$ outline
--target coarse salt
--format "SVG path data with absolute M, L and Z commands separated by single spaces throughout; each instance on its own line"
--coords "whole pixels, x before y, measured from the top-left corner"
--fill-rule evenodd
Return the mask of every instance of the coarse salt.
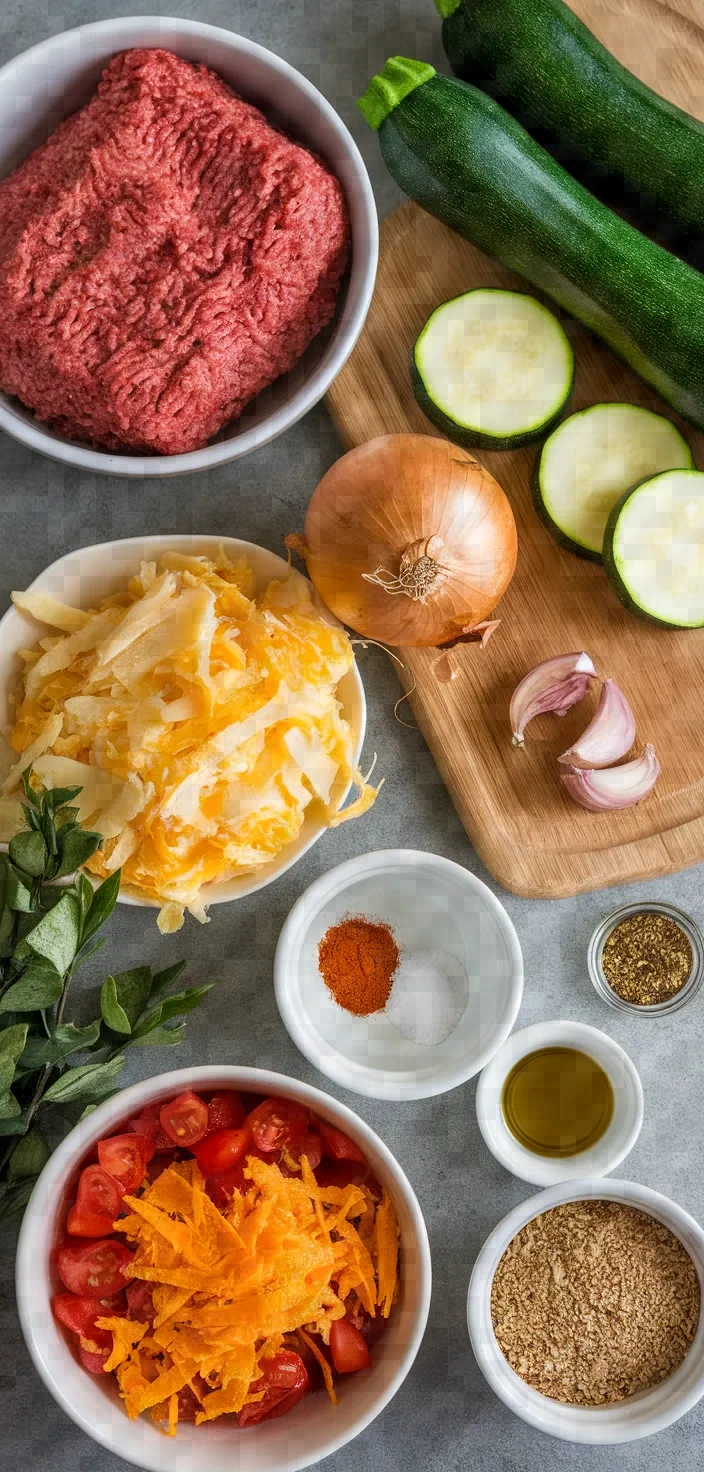
M 403 955 L 396 971 L 390 995 L 385 1010 L 387 1017 L 403 1036 L 420 1046 L 431 1047 L 439 1045 L 455 1030 L 465 1011 L 468 997 L 467 977 L 456 957 L 438 949 L 414 951 Z

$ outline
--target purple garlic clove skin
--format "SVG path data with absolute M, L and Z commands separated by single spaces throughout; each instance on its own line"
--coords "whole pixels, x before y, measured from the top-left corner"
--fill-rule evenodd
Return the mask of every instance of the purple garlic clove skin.
M 574 768 L 598 769 L 608 767 L 619 761 L 630 751 L 636 736 L 636 721 L 628 702 L 619 687 L 610 679 L 606 679 L 603 684 L 598 708 L 591 722 L 577 742 L 566 752 L 558 758 L 559 762 Z
M 594 770 L 588 770 L 571 767 L 561 777 L 561 781 L 574 801 L 586 809 L 596 812 L 609 812 L 634 806 L 646 798 L 652 790 L 660 774 L 660 768 L 653 746 L 648 744 L 639 758 L 619 766 Z
M 590 657 L 584 651 L 554 657 L 536 666 L 517 686 L 511 699 L 510 716 L 513 744 L 523 746 L 525 726 L 537 715 L 550 712 L 562 715 L 574 705 L 583 699 L 597 673 Z

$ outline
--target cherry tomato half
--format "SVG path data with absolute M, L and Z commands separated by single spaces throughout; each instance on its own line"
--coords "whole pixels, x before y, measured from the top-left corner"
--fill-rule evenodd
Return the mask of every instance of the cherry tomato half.
M 310 1388 L 310 1377 L 301 1356 L 292 1351 L 284 1351 L 261 1362 L 262 1374 L 252 1388 L 258 1390 L 265 1389 L 262 1400 L 246 1404 L 239 1413 L 239 1423 L 241 1427 L 254 1425 L 264 1420 L 283 1415 L 292 1409 Z
M 218 1131 L 225 1129 L 238 1129 L 244 1124 L 245 1112 L 240 1095 L 233 1091 L 214 1094 L 208 1102 L 208 1122 L 206 1132 L 206 1137 Z
M 79 1180 L 77 1192 L 77 1205 L 85 1212 L 106 1216 L 113 1220 L 119 1215 L 121 1201 L 121 1193 L 114 1177 L 99 1165 L 91 1165 L 82 1171 Z
M 208 1109 L 204 1101 L 192 1091 L 187 1091 L 162 1106 L 160 1112 L 161 1125 L 172 1144 L 190 1149 L 204 1137 L 208 1123 Z
M 85 1369 L 94 1374 L 99 1374 L 104 1373 L 106 1363 L 110 1356 L 111 1348 L 107 1347 L 93 1351 L 88 1350 L 79 1342 L 78 1352 L 80 1361 Z
M 86 1211 L 77 1203 L 70 1208 L 67 1219 L 67 1232 L 73 1236 L 88 1238 L 102 1238 L 108 1236 L 113 1230 L 113 1217 Z
M 369 1367 L 370 1363 L 369 1348 L 361 1332 L 350 1320 L 343 1318 L 332 1323 L 330 1331 L 330 1350 L 335 1370 L 339 1373 L 355 1372 Z
M 125 1288 L 125 1280 L 123 1270 L 132 1259 L 133 1254 L 125 1244 L 113 1238 L 106 1238 L 87 1242 L 65 1242 L 58 1251 L 57 1264 L 59 1275 L 66 1288 L 77 1295 L 102 1299 L 113 1296 Z
M 200 1168 L 204 1175 L 208 1176 L 230 1170 L 244 1157 L 251 1142 L 251 1132 L 247 1126 L 237 1129 L 224 1128 L 205 1137 L 195 1148 L 194 1152 Z
M 147 1161 L 153 1156 L 155 1147 L 147 1137 L 140 1134 L 128 1133 L 106 1138 L 98 1142 L 98 1155 L 101 1167 L 116 1181 L 121 1195 L 130 1194 L 140 1186 L 144 1178 Z
M 156 1153 L 172 1150 L 172 1142 L 162 1129 L 159 1116 L 161 1107 L 157 1104 L 144 1107 L 138 1117 L 129 1120 L 130 1129 L 135 1132 L 148 1138 L 154 1146 Z
M 152 1288 L 151 1283 L 136 1279 L 129 1282 L 126 1289 L 127 1311 L 127 1317 L 132 1320 L 152 1323 L 156 1313 L 153 1303 Z
M 229 1170 L 208 1176 L 206 1182 L 206 1191 L 213 1203 L 221 1209 L 225 1209 L 229 1206 L 234 1192 L 239 1191 L 244 1193 L 251 1188 L 252 1182 L 244 1174 L 247 1159 L 252 1156 L 267 1163 L 271 1163 L 271 1156 L 264 1153 L 251 1146 L 246 1150 L 246 1156 Z
M 112 1347 L 112 1335 L 110 1331 L 98 1328 L 95 1321 L 98 1317 L 109 1316 L 125 1316 L 126 1304 L 124 1293 L 117 1295 L 111 1299 L 104 1300 L 68 1293 L 55 1296 L 53 1303 L 53 1310 L 58 1320 L 77 1335 L 93 1339 L 101 1346 Z
M 366 1186 L 377 1200 L 381 1200 L 383 1190 L 365 1162 L 324 1159 L 315 1170 L 317 1183 L 321 1186 L 332 1186 L 343 1189 L 350 1184 Z
M 254 1143 L 261 1150 L 268 1154 L 285 1148 L 298 1158 L 307 1132 L 309 1116 L 306 1108 L 295 1101 L 270 1098 L 266 1100 L 249 1115 L 246 1122 L 251 1131 Z
M 364 1156 L 357 1146 L 340 1130 L 324 1121 L 318 1120 L 319 1127 L 322 1138 L 324 1154 L 331 1159 L 364 1162 Z

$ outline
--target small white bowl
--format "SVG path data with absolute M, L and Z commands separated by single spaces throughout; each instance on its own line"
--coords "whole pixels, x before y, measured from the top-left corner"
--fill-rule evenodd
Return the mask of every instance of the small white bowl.
M 216 556 L 221 546 L 232 557 L 245 555 L 255 575 L 258 592 L 271 580 L 289 576 L 289 566 L 282 558 L 260 546 L 234 538 L 187 534 L 177 535 L 166 534 L 108 542 L 78 549 L 55 561 L 31 583 L 30 590 L 47 592 L 77 607 L 95 607 L 101 599 L 123 588 L 129 578 L 137 573 L 142 560 L 154 560 L 167 551 L 179 551 L 194 555 Z M 13 701 L 23 667 L 19 652 L 47 634 L 47 627 L 12 606 L 0 620 L 0 730 L 6 730 L 14 721 Z M 203 893 L 208 905 L 239 899 L 268 885 L 296 863 L 327 830 L 326 825 L 309 812 L 297 839 L 283 848 L 278 857 L 255 874 L 205 886 Z M 354 739 L 353 758 L 357 764 L 363 744 L 366 722 L 366 701 L 356 662 L 337 685 L 342 714 L 350 726 Z M 123 903 L 158 908 L 158 902 L 122 888 L 118 899 Z M 333 788 L 332 799 L 342 802 L 350 786 L 342 780 Z M 341 626 L 314 594 L 314 600 L 323 618 L 337 627 Z M 292 575 L 297 578 L 303 576 L 293 568 Z
M 359 856 L 326 873 L 303 894 L 287 917 L 277 947 L 274 972 L 277 1002 L 284 1023 L 295 1044 L 314 1065 L 336 1083 L 363 1095 L 393 1101 L 423 1098 L 455 1088 L 481 1070 L 509 1034 L 521 1003 L 523 974 L 521 950 L 514 927 L 502 905 L 485 884 L 455 862 L 430 853 L 411 850 L 387 850 Z M 318 970 L 317 946 L 328 929 L 348 914 L 362 914 L 389 924 L 400 947 L 406 950 L 441 948 L 456 957 L 468 977 L 468 1004 L 456 1030 L 439 1047 L 422 1047 L 404 1038 L 382 1012 L 365 1017 L 354 1016 L 335 1003 Z
M 695 1336 L 686 1358 L 670 1378 L 655 1387 L 610 1405 L 593 1407 L 570 1406 L 544 1396 L 519 1378 L 503 1355 L 494 1332 L 491 1313 L 491 1289 L 496 1268 L 510 1242 L 529 1221 L 558 1204 L 586 1199 L 618 1201 L 642 1210 L 670 1229 L 681 1241 L 695 1265 L 704 1296 L 704 1231 L 687 1212 L 663 1195 L 641 1184 L 607 1179 L 564 1182 L 529 1198 L 506 1216 L 488 1237 L 478 1256 L 470 1279 L 467 1308 L 469 1334 L 476 1360 L 489 1385 L 508 1408 L 533 1427 L 549 1435 L 579 1444 L 608 1445 L 639 1439 L 665 1429 L 692 1408 L 704 1395 L 704 1312 L 700 1317 Z
M 498 1161 L 511 1173 L 532 1184 L 548 1186 L 564 1181 L 603 1176 L 616 1168 L 633 1148 L 642 1127 L 644 1106 L 642 1085 L 635 1066 L 624 1050 L 611 1038 L 599 1030 L 579 1022 L 555 1021 L 538 1023 L 512 1035 L 484 1069 L 477 1087 L 476 1104 L 477 1120 L 486 1145 Z M 608 1129 L 592 1147 L 568 1158 L 552 1159 L 535 1154 L 519 1143 L 507 1127 L 502 1110 L 502 1090 L 509 1072 L 520 1059 L 538 1050 L 550 1047 L 572 1048 L 593 1057 L 608 1076 L 614 1092 L 614 1113 Z
M 356 1114 L 327 1095 L 294 1079 L 264 1070 L 213 1065 L 170 1072 L 132 1086 L 98 1107 L 63 1140 L 43 1171 L 25 1212 L 17 1250 L 16 1293 L 22 1330 L 37 1371 L 59 1405 L 90 1437 L 130 1464 L 154 1472 L 192 1472 L 294 1472 L 338 1451 L 369 1425 L 396 1393 L 412 1366 L 426 1327 L 431 1291 L 431 1261 L 425 1223 L 413 1189 L 388 1148 Z M 92 1376 L 80 1366 L 51 1310 L 51 1296 L 61 1289 L 55 1266 L 55 1247 L 68 1189 L 82 1161 L 97 1141 L 147 1105 L 190 1089 L 217 1090 L 225 1087 L 298 1100 L 347 1133 L 363 1151 L 378 1178 L 391 1194 L 400 1224 L 400 1293 L 387 1329 L 375 1349 L 370 1373 L 346 1377 L 339 1389 L 339 1404 L 335 1408 L 323 1392 L 305 1401 L 285 1417 L 242 1432 L 227 1419 L 202 1427 L 181 1423 L 175 1440 L 167 1439 L 147 1415 L 130 1422 L 118 1395 L 113 1376 Z
M 63 121 L 90 98 L 109 59 L 120 51 L 132 48 L 163 48 L 213 69 L 247 100 L 260 107 L 273 123 L 323 157 L 343 187 L 351 223 L 351 259 L 347 288 L 341 290 L 334 324 L 315 339 L 295 368 L 262 394 L 206 448 L 185 454 L 144 456 L 96 450 L 53 433 L 18 402 L 0 393 L 0 429 L 52 459 L 98 473 L 140 478 L 186 474 L 227 463 L 265 445 L 292 426 L 324 396 L 354 347 L 368 311 L 374 285 L 378 254 L 378 224 L 374 197 L 364 162 L 345 124 L 319 91 L 288 63 L 260 45 L 225 29 L 193 20 L 151 16 L 110 18 L 58 33 L 14 58 L 0 70 L 0 178 L 8 174 Z

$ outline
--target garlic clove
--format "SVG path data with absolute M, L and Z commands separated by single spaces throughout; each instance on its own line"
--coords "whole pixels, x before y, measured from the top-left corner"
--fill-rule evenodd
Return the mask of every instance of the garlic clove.
M 606 679 L 603 684 L 598 708 L 590 724 L 572 747 L 558 758 L 559 762 L 572 767 L 595 769 L 608 767 L 619 761 L 629 752 L 636 735 L 636 720 L 624 694 L 612 679 Z
M 574 801 L 585 808 L 597 812 L 618 810 L 636 805 L 649 795 L 658 779 L 661 770 L 652 745 L 648 744 L 639 758 L 621 765 L 595 770 L 588 770 L 572 767 L 561 775 L 561 781 Z
M 517 686 L 511 699 L 509 712 L 514 745 L 524 745 L 524 728 L 537 715 L 550 712 L 562 715 L 585 696 L 597 672 L 591 659 L 584 651 L 554 657 L 536 666 Z

